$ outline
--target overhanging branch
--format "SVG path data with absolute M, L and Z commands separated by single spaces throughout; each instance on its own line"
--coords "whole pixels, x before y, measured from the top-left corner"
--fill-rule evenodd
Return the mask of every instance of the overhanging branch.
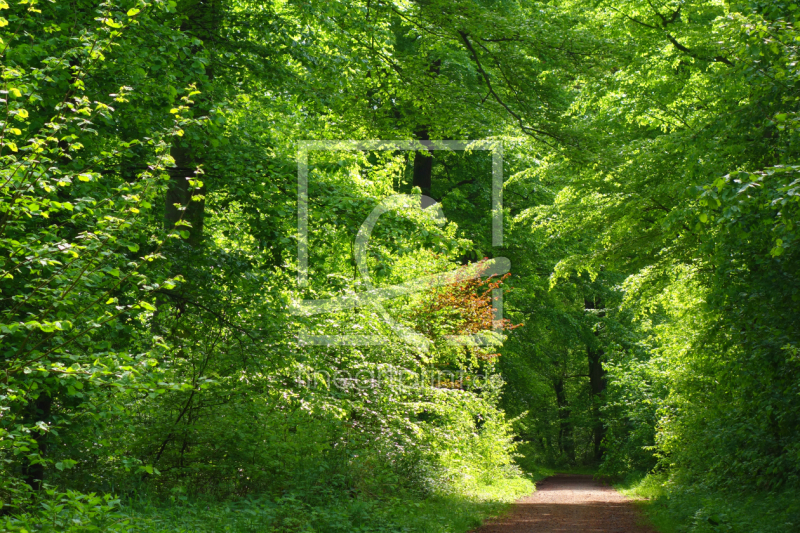
M 466 32 L 459 30 L 458 32 L 465 46 L 470 53 L 475 64 L 485 83 L 490 94 L 496 102 L 502 106 L 517 122 L 522 131 L 534 137 L 552 147 L 554 145 L 537 136 L 543 136 L 552 138 L 556 140 L 561 140 L 549 133 L 526 125 L 522 117 L 511 109 L 500 97 L 494 89 L 488 74 L 484 69 L 480 61 L 479 57 Z

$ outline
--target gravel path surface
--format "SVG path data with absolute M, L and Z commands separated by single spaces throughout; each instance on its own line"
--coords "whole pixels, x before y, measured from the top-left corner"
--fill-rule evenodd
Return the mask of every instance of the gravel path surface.
M 639 524 L 640 515 L 630 501 L 610 487 L 604 486 L 593 480 L 591 476 L 558 474 L 538 483 L 536 492 L 516 502 L 510 512 L 502 517 L 488 522 L 473 533 L 655 533 L 653 529 Z

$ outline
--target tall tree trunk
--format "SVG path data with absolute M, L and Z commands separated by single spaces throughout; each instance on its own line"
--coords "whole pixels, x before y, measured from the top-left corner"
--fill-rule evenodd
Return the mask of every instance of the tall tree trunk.
M 566 397 L 565 382 L 563 378 L 557 378 L 553 383 L 558 409 L 558 416 L 560 425 L 559 432 L 559 446 L 562 453 L 564 453 L 571 462 L 575 462 L 575 447 L 570 407 Z
M 30 408 L 29 421 L 34 423 L 42 421 L 47 422 L 50 416 L 53 400 L 51 395 L 42 392 L 35 401 L 27 406 Z M 32 464 L 26 457 L 22 468 L 24 481 L 34 490 L 40 490 L 43 484 L 45 471 L 44 464 L 40 463 L 36 463 Z M 39 430 L 34 437 L 38 447 L 38 455 L 42 457 L 46 456 L 47 450 L 47 433 Z
M 433 156 L 433 151 L 428 149 L 423 150 L 419 150 L 415 152 L 413 172 L 413 185 L 420 187 L 423 196 L 432 197 L 432 180 Z M 422 142 L 425 146 L 430 146 L 428 125 L 422 125 L 415 133 L 416 139 Z M 436 59 L 431 64 L 428 70 L 430 74 L 434 77 L 439 75 L 441 64 L 441 59 Z M 421 204 L 423 209 L 433 205 L 434 201 L 423 198 Z
M 602 446 L 602 441 L 606 433 L 606 429 L 600 417 L 599 409 L 601 401 L 601 396 L 606 387 L 606 372 L 602 366 L 604 350 L 598 346 L 599 342 L 600 330 L 596 327 L 594 333 L 597 344 L 587 343 L 587 351 L 589 370 L 590 385 L 592 397 L 592 408 L 595 421 L 593 431 L 593 442 L 594 446 L 593 453 L 596 461 L 601 461 L 603 453 Z M 598 317 L 605 316 L 604 305 L 601 299 L 585 299 L 585 309 L 590 310 L 599 310 Z
M 181 146 L 176 143 L 171 149 L 171 154 L 175 162 L 175 166 L 169 170 L 170 180 L 166 197 L 165 216 L 166 227 L 172 229 L 180 219 L 191 224 L 191 228 L 181 227 L 189 232 L 188 243 L 194 246 L 199 245 L 202 241 L 204 221 L 205 203 L 204 199 L 193 199 L 193 196 L 202 196 L 205 192 L 205 185 L 199 191 L 190 186 L 188 180 L 196 177 L 195 171 L 199 163 L 193 156 L 195 152 L 192 148 Z
M 412 185 L 420 188 L 423 196 L 431 197 L 433 158 L 432 151 L 426 149 L 415 151 L 413 166 L 413 178 Z M 417 132 L 416 136 L 424 145 L 429 139 L 427 128 L 423 128 Z M 421 204 L 423 209 L 432 205 L 432 201 L 423 198 Z
M 187 242 L 196 247 L 202 242 L 205 210 L 205 201 L 201 198 L 205 193 L 205 185 L 199 190 L 190 186 L 187 179 L 202 178 L 196 175 L 196 168 L 202 164 L 205 147 L 196 141 L 190 141 L 188 136 L 178 137 L 171 148 L 171 154 L 175 162 L 175 167 L 169 171 L 170 178 L 165 207 L 165 223 L 167 228 L 173 228 L 178 221 L 182 220 L 191 224 L 191 228 L 185 228 L 189 234 Z M 181 25 L 181 31 L 200 39 L 203 43 L 194 47 L 195 53 L 210 48 L 217 39 L 222 15 L 221 9 L 221 0 L 185 0 L 179 4 L 179 13 L 185 17 Z M 205 67 L 206 81 L 199 85 L 200 94 L 194 108 L 203 113 L 208 112 L 211 106 L 211 98 L 209 94 L 214 76 L 210 61 Z M 204 134 L 194 137 L 205 138 Z

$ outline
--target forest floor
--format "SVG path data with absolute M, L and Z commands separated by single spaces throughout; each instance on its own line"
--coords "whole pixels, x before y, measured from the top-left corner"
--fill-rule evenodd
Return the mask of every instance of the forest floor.
M 587 475 L 558 474 L 538 483 L 536 492 L 517 501 L 508 513 L 488 522 L 473 533 L 654 533 L 653 529 L 642 524 L 643 517 L 630 500 L 609 486 L 604 486 Z

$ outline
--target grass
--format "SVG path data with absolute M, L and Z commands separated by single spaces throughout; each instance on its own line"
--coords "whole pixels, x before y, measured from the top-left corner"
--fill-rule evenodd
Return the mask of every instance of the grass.
M 624 494 L 637 499 L 637 505 L 642 508 L 650 523 L 661 533 L 795 533 L 800 530 L 800 492 L 796 489 L 768 492 L 757 492 L 748 490 L 734 491 L 724 491 L 714 490 L 701 484 L 678 483 L 664 475 L 644 475 L 629 477 L 615 487 Z

